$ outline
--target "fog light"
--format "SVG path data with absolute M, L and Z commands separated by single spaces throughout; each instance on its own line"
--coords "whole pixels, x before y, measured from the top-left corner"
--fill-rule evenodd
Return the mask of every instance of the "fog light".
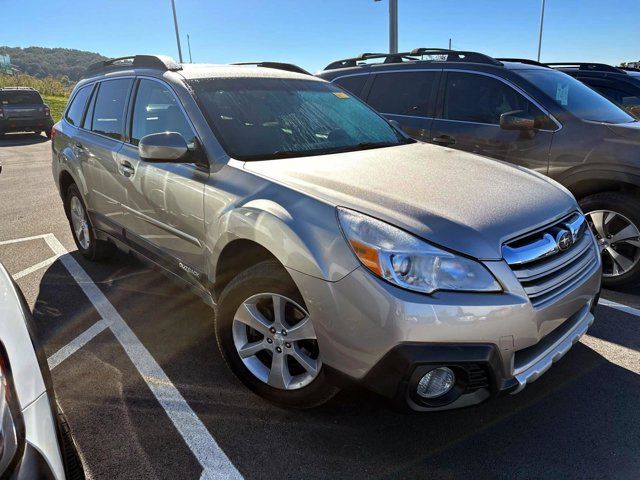
M 455 375 L 452 370 L 446 367 L 440 367 L 430 371 L 422 377 L 417 387 L 417 394 L 425 398 L 434 398 L 442 396 L 451 390 L 455 383 Z

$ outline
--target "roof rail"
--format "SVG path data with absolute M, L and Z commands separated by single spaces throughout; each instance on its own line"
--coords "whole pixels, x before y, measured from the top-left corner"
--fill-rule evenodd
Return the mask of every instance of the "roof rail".
M 253 65 L 259 67 L 278 69 L 295 73 L 299 73 L 307 75 L 312 75 L 311 73 L 298 66 L 294 64 L 278 62 L 266 61 L 259 62 L 242 62 L 232 63 L 232 65 Z
M 329 70 L 343 68 L 353 67 L 357 66 L 359 61 L 363 61 L 373 59 L 384 59 L 384 63 L 400 63 L 406 60 L 413 61 L 418 60 L 415 58 L 411 58 L 409 52 L 402 53 L 389 54 L 385 53 L 362 53 L 355 57 L 335 61 L 326 66 L 324 70 Z
M 593 71 L 609 72 L 620 73 L 625 73 L 622 69 L 606 64 L 601 63 L 585 62 L 554 62 L 550 63 L 546 63 L 547 66 L 554 67 L 576 67 L 580 70 Z
M 182 66 L 172 58 L 164 55 L 136 55 L 134 56 L 122 57 L 110 59 L 103 61 L 96 62 L 90 65 L 85 72 L 85 76 L 100 74 L 120 69 L 143 68 L 157 69 L 163 71 L 174 71 L 181 70 Z
M 424 59 L 418 58 L 427 55 L 447 56 L 445 61 L 458 62 L 482 63 L 500 66 L 502 65 L 499 61 L 491 57 L 477 52 L 451 50 L 439 48 L 417 48 L 409 52 L 404 52 L 391 54 L 381 53 L 364 53 L 354 57 L 335 61 L 326 66 L 324 70 L 353 67 L 357 66 L 359 61 L 375 59 L 384 59 L 384 63 L 401 63 L 405 61 L 420 61 Z
M 32 91 L 36 91 L 36 89 L 32 87 L 18 86 L 8 86 L 6 87 L 0 87 L 0 90 L 19 90 Z
M 547 67 L 548 69 L 548 65 L 540 62 L 529 59 L 517 58 L 497 58 L 496 60 L 503 62 L 509 62 L 520 63 L 529 65 L 533 65 L 543 67 Z
M 482 63 L 494 65 L 498 66 L 502 66 L 502 63 L 492 57 L 481 53 L 470 51 L 465 51 L 435 48 L 416 48 L 409 53 L 413 56 L 434 55 L 446 55 L 447 57 L 446 61 L 455 62 Z

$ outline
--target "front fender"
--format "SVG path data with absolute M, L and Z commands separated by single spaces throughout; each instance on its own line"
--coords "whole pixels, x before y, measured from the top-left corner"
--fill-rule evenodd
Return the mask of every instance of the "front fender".
M 222 251 L 232 241 L 240 239 L 253 241 L 268 250 L 286 267 L 311 276 L 329 281 L 338 281 L 358 267 L 358 263 L 343 237 L 337 222 L 335 207 L 304 196 L 300 197 L 285 206 L 272 200 L 264 199 L 254 199 L 227 212 L 219 218 L 212 230 L 217 232 L 211 253 L 209 278 L 215 280 L 215 267 Z

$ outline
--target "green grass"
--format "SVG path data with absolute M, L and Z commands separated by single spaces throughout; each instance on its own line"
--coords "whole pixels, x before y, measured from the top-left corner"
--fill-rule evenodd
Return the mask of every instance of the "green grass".
M 58 96 L 53 96 L 43 95 L 44 102 L 49 106 L 54 122 L 56 122 L 60 120 L 68 99 L 68 97 Z

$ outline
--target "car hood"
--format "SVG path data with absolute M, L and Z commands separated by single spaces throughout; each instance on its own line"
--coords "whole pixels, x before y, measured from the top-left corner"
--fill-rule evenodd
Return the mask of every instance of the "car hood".
M 537 173 L 483 157 L 446 148 L 420 143 L 409 145 L 319 156 L 245 163 L 245 169 L 335 205 L 351 208 L 386 221 L 436 244 L 479 259 L 501 259 L 501 244 L 506 240 L 549 222 L 577 208 L 576 202 L 568 191 L 555 182 Z

